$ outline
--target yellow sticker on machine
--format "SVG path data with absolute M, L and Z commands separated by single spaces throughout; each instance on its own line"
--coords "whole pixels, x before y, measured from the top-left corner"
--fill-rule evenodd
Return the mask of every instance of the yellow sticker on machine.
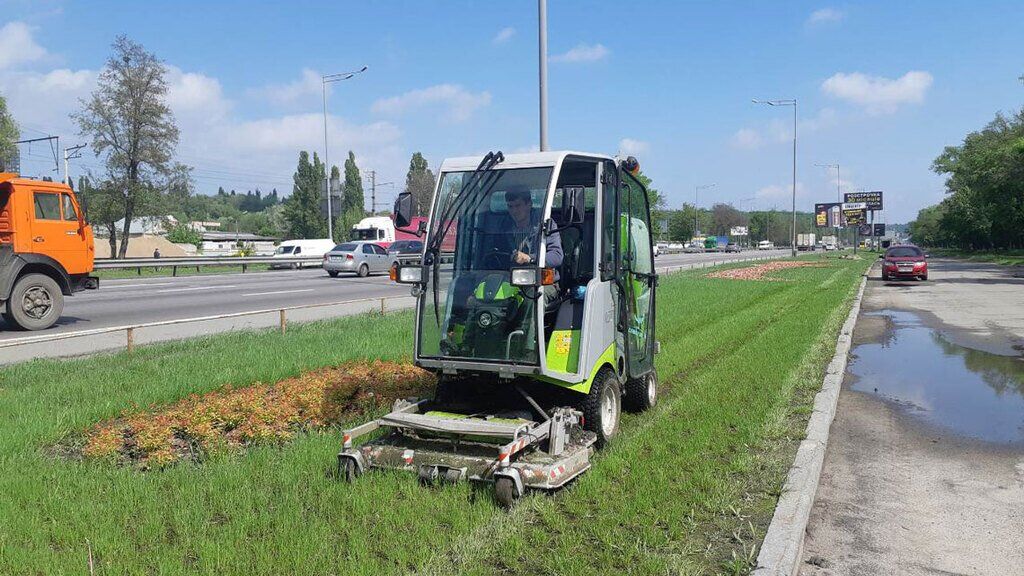
M 570 353 L 573 338 L 571 332 L 565 332 L 560 334 L 555 335 L 556 343 L 556 352 L 561 355 L 566 355 Z
M 577 371 L 581 335 L 579 330 L 554 330 L 547 347 L 547 367 L 553 370 L 572 373 Z

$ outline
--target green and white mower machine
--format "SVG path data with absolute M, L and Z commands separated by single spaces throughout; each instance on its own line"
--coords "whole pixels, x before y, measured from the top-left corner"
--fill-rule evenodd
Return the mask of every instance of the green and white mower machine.
M 422 483 L 469 481 L 494 483 L 497 500 L 508 507 L 528 490 L 555 490 L 589 469 L 592 453 L 612 441 L 619 428 L 621 407 L 642 412 L 657 401 L 655 318 L 655 275 L 647 190 L 635 176 L 640 168 L 635 159 L 562 151 L 448 159 L 442 164 L 428 219 L 411 232 L 425 237 L 423 257 L 391 269 L 394 280 L 411 285 L 416 298 L 415 365 L 436 372 L 439 382 L 433 398 L 397 402 L 392 413 L 344 432 L 342 450 L 338 455 L 339 475 L 350 481 L 371 468 L 398 469 L 417 473 Z M 413 220 L 413 198 L 405 192 L 395 201 L 395 225 L 405 229 Z M 358 446 L 356 440 L 373 432 L 372 439 Z

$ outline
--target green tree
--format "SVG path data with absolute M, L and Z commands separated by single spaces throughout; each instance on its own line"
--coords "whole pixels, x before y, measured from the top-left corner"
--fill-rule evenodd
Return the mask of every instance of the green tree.
M 412 193 L 414 209 L 414 215 L 424 216 L 429 213 L 435 183 L 435 176 L 429 168 L 426 160 L 419 151 L 412 155 L 407 173 L 405 191 Z
M 78 181 L 77 196 L 84 207 L 86 219 L 97 228 L 98 236 L 106 236 L 109 246 L 109 252 L 112 257 L 117 254 L 117 241 L 118 233 L 116 222 L 122 217 L 123 203 L 123 196 L 110 181 L 93 182 L 89 177 L 81 176 Z
M 4 97 L 0 94 L 0 172 L 12 170 L 17 166 L 17 148 L 14 143 L 19 139 L 19 131 L 18 126 L 9 112 Z
M 292 239 L 323 238 L 327 235 L 326 222 L 321 209 L 321 189 L 325 180 L 325 166 L 314 152 L 312 164 L 309 159 L 309 152 L 300 151 L 297 169 L 293 176 L 293 192 L 285 202 L 283 215 L 286 225 L 286 235 Z
M 693 206 L 689 204 L 684 204 L 682 209 L 671 211 L 669 218 L 669 239 L 676 242 L 687 242 L 694 236 L 694 229 Z
M 159 178 L 167 174 L 179 134 L 173 115 L 166 102 L 167 89 L 166 68 L 156 56 L 125 36 L 118 36 L 113 45 L 113 52 L 99 76 L 97 86 L 88 101 L 82 101 L 83 108 L 71 117 L 77 122 L 81 134 L 91 139 L 95 155 L 104 157 L 108 180 L 121 195 L 124 222 L 118 256 L 124 259 L 129 243 L 128 231 L 133 217 L 147 214 L 156 203 Z
M 202 244 L 202 235 L 186 223 L 179 223 L 171 228 L 168 232 L 166 237 L 168 241 L 173 243 L 190 244 L 195 245 L 198 249 Z
M 711 233 L 718 235 L 729 235 L 732 228 L 738 226 L 746 226 L 749 222 L 748 216 L 731 205 L 724 203 L 717 203 L 712 206 L 712 224 L 710 228 Z
M 345 213 L 357 211 L 361 213 L 365 210 L 365 199 L 362 181 L 360 171 L 356 163 L 354 153 L 350 150 L 347 158 L 344 164 L 344 201 L 343 205 Z

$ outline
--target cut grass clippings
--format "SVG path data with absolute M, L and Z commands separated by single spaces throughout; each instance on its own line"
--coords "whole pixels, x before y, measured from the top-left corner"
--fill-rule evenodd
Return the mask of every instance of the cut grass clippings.
M 425 489 L 409 474 L 372 472 L 349 486 L 334 476 L 341 434 L 333 427 L 298 432 L 287 444 L 265 443 L 206 455 L 202 465 L 174 465 L 151 471 L 99 461 L 59 459 L 48 447 L 138 406 L 169 406 L 196 394 L 294 378 L 306 371 L 369 359 L 409 362 L 413 315 L 361 316 L 297 326 L 286 334 L 245 332 L 139 348 L 134 352 L 74 360 L 40 360 L 0 370 L 0 531 L 0 574 L 88 573 L 91 552 L 95 574 L 204 574 L 581 573 L 696 574 L 745 573 L 767 526 L 841 324 L 861 276 L 871 262 L 834 259 L 822 266 L 777 271 L 787 282 L 739 282 L 705 277 L 702 270 L 664 276 L 658 293 L 658 368 L 664 393 L 653 412 L 623 417 L 621 435 L 570 488 L 552 495 L 530 495 L 509 513 L 495 506 L 489 493 L 464 485 Z M 347 426 L 374 416 L 370 414 L 341 423 Z
M 338 424 L 353 417 L 387 408 L 398 398 L 417 397 L 430 393 L 435 383 L 434 375 L 413 365 L 378 361 L 368 362 L 348 362 L 335 367 L 312 370 L 274 384 L 256 384 L 241 388 L 228 387 L 200 395 L 194 394 L 169 406 L 125 414 L 118 418 L 97 424 L 88 431 L 81 453 L 83 457 L 113 460 L 146 469 L 165 466 L 184 460 L 196 462 L 215 452 L 267 444 L 280 445 L 299 434 Z

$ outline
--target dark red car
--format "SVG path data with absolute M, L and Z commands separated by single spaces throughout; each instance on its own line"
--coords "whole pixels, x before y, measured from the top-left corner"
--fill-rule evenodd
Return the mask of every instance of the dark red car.
M 891 246 L 881 257 L 883 261 L 882 266 L 882 281 L 888 281 L 892 279 L 914 279 L 927 280 L 928 276 L 927 256 L 920 248 L 910 245 Z

